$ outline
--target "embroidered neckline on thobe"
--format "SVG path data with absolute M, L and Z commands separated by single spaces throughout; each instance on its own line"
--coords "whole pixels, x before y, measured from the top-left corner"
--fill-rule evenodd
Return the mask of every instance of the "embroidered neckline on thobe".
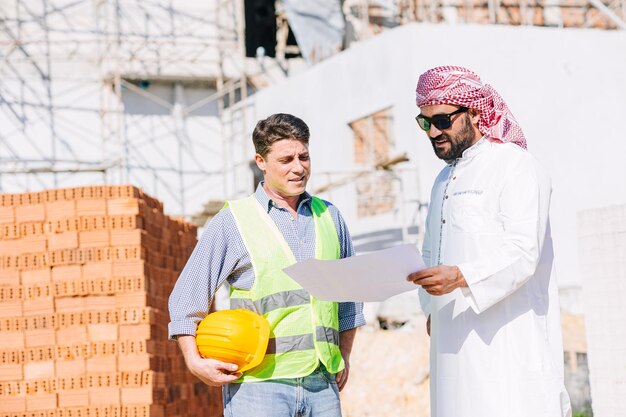
M 484 135 L 482 138 L 463 152 L 460 158 L 457 158 L 452 160 L 448 160 L 444 161 L 449 165 L 454 165 L 457 161 L 460 162 L 470 159 L 479 153 L 483 150 L 487 148 L 487 146 L 490 142 Z

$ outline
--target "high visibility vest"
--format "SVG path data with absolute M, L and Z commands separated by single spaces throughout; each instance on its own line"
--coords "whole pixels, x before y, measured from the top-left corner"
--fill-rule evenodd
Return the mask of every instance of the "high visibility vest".
M 338 373 L 345 365 L 339 349 L 338 303 L 317 300 L 281 270 L 296 263 L 295 257 L 277 226 L 253 195 L 247 198 L 227 202 L 234 217 L 240 234 L 248 251 L 255 276 L 253 287 L 249 291 L 231 287 L 231 308 L 245 308 L 258 313 L 265 317 L 270 324 L 270 339 L 264 359 L 257 367 L 245 372 L 237 382 L 253 382 L 281 378 L 294 378 L 306 376 L 313 372 L 321 361 L 330 373 Z M 325 203 L 318 198 L 312 196 L 311 205 L 315 228 L 315 258 L 320 259 L 339 259 L 340 247 L 335 225 Z

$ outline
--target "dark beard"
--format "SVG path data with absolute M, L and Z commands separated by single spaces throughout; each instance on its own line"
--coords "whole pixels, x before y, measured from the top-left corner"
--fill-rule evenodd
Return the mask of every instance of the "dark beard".
M 435 138 L 431 138 L 431 144 L 437 157 L 443 160 L 450 161 L 460 158 L 465 150 L 472 146 L 474 138 L 473 126 L 469 117 L 465 114 L 463 128 L 452 138 L 448 135 L 443 133 Z M 452 145 L 448 151 L 442 150 L 438 150 L 435 145 L 435 141 L 442 139 L 446 140 Z

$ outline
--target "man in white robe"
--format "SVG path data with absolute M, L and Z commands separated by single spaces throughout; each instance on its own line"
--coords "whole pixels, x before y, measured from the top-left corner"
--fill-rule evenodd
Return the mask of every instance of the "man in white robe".
M 436 155 L 447 163 L 434 183 L 427 217 L 423 255 L 428 268 L 410 275 L 408 279 L 420 285 L 420 301 L 428 319 L 431 342 L 431 417 L 571 417 L 570 400 L 564 386 L 563 355 L 557 285 L 554 276 L 552 243 L 548 218 L 551 189 L 550 178 L 526 149 L 526 142 L 522 131 L 502 99 L 491 86 L 483 84 L 477 75 L 462 67 L 437 67 L 421 75 L 417 89 L 417 102 L 421 112 L 417 120 L 430 139 Z

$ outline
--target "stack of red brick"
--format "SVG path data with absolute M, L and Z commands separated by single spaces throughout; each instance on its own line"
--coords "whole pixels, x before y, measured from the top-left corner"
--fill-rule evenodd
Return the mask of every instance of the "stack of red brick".
M 188 373 L 175 343 L 167 341 L 167 298 L 177 277 L 196 242 L 196 226 L 164 215 L 162 204 L 133 186 L 94 186 L 18 194 L 0 194 L 0 352 L 0 417 L 145 417 L 213 415 L 220 403 L 219 392 L 209 389 Z

